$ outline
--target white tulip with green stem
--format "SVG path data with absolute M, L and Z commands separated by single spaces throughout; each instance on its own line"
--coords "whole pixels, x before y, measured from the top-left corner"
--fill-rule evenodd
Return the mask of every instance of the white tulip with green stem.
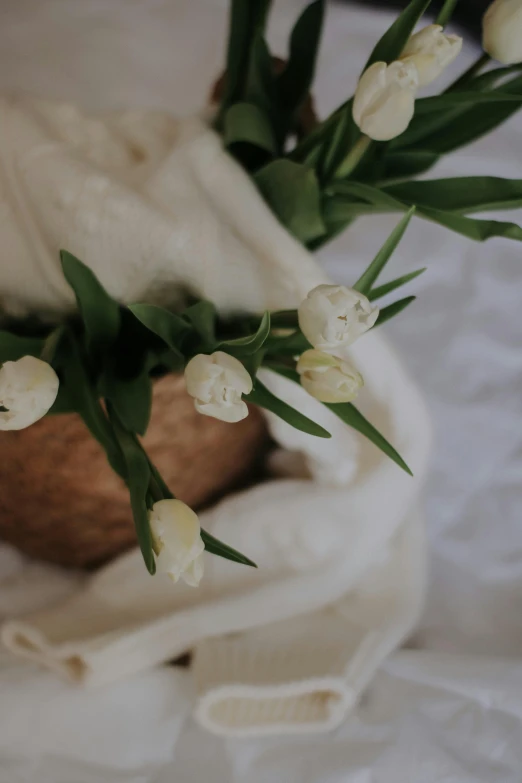
M 422 98 L 422 86 L 430 82 L 432 88 L 446 68 L 456 69 L 462 40 L 448 28 L 458 0 L 446 0 L 433 25 L 422 21 L 432 0 L 412 0 L 376 45 L 366 63 L 362 64 L 358 91 L 305 136 L 295 137 L 298 114 L 313 84 L 325 7 L 324 0 L 316 0 L 305 9 L 292 31 L 287 64 L 283 72 L 275 74 L 264 35 L 270 0 L 232 0 L 227 73 L 227 88 L 215 123 L 230 151 L 245 166 L 275 214 L 309 249 L 319 248 L 350 225 L 359 216 L 376 212 L 405 212 L 415 205 L 417 215 L 479 242 L 497 236 L 522 241 L 522 228 L 513 223 L 472 217 L 478 212 L 522 206 L 522 180 L 487 176 L 459 177 L 430 180 L 418 180 L 444 156 L 496 129 L 522 106 L 522 52 L 510 67 L 493 67 L 488 52 L 484 54 L 442 94 Z M 497 40 L 519 28 L 521 0 L 496 0 L 484 20 L 484 41 Z M 513 63 L 514 51 L 509 52 L 508 62 Z

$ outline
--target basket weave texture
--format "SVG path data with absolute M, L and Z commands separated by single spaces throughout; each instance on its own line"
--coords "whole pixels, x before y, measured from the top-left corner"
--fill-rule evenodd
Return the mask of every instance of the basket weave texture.
M 107 561 L 137 543 L 127 488 L 109 466 L 105 454 L 76 413 L 45 417 L 27 430 L 0 433 L 3 458 L 0 462 L 0 539 L 10 543 L 28 555 L 50 562 L 73 567 L 91 567 Z M 168 375 L 154 384 L 151 422 L 143 441 L 148 453 L 177 497 L 197 510 L 250 477 L 268 439 L 265 423 L 258 409 L 250 407 L 250 416 L 238 423 L 231 424 L 198 414 L 185 388 L 183 377 Z

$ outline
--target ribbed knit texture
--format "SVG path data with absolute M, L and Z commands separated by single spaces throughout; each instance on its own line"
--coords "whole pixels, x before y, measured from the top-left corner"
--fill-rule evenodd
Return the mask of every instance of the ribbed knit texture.
M 201 724 L 215 733 L 232 736 L 291 733 L 328 730 L 342 721 L 385 656 L 407 636 L 416 621 L 424 595 L 423 533 L 418 514 L 413 514 L 393 542 L 391 547 L 367 574 L 356 591 L 332 606 L 305 617 L 270 625 L 258 630 L 203 641 L 196 647 L 193 666 L 199 696 L 195 714 Z

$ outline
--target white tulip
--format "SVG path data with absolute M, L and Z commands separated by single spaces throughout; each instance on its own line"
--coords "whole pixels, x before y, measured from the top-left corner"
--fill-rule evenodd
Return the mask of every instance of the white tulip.
M 394 138 L 405 131 L 413 117 L 415 96 L 419 83 L 419 78 L 416 66 L 410 62 L 395 61 L 388 65 L 384 62 L 376 62 L 363 73 L 356 89 L 353 104 L 353 119 L 362 132 L 373 140 L 386 141 Z
M 483 48 L 491 57 L 506 65 L 516 64 L 522 62 L 522 0 L 495 0 L 490 6 L 483 17 Z
M 59 385 L 59 380 L 53 368 L 48 363 L 29 355 L 23 357 L 16 361 L 6 361 L 0 369 L 0 405 L 7 410 L 0 411 L 0 430 L 20 430 L 28 427 L 43 417 L 53 405 L 57 396 Z
M 320 285 L 309 293 L 298 309 L 298 318 L 301 331 L 314 348 L 338 355 L 341 349 L 350 345 L 360 336 L 374 325 L 379 313 L 379 309 L 371 305 L 367 297 L 348 287 L 337 285 Z
M 176 499 L 165 499 L 155 503 L 149 513 L 149 519 L 158 572 L 167 573 L 176 583 L 181 577 L 188 586 L 197 587 L 203 575 L 204 567 L 203 560 L 204 544 L 201 537 L 201 531 L 198 516 L 191 508 L 181 501 Z
M 343 403 L 350 402 L 356 398 L 360 389 L 363 385 L 363 378 L 349 363 L 342 359 L 315 349 L 311 349 L 303 353 L 299 359 L 296 368 L 301 380 L 301 384 L 310 395 L 322 402 L 329 403 Z
M 462 48 L 463 40 L 460 36 L 452 34 L 445 34 L 441 25 L 433 24 L 428 26 L 411 36 L 399 59 L 406 63 L 413 63 L 416 67 L 420 86 L 425 86 L 436 80 L 443 71 L 458 55 Z
M 250 393 L 253 387 L 251 377 L 239 360 L 222 351 L 218 351 L 210 355 L 199 354 L 188 362 L 185 371 L 185 380 L 188 393 L 195 399 L 196 410 L 201 413 L 231 423 L 237 422 L 245 418 L 248 414 L 248 408 L 245 402 L 241 399 L 242 395 Z

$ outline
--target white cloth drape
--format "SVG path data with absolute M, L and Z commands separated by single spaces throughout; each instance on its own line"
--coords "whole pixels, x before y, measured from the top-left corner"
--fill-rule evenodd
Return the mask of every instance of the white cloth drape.
M 212 300 L 223 311 L 236 309 L 256 311 L 297 305 L 311 287 L 324 279 L 310 256 L 275 220 L 244 172 L 224 152 L 218 137 L 197 117 L 180 120 L 159 113 L 123 112 L 105 117 L 90 117 L 71 105 L 3 97 L 0 101 L 0 229 L 5 257 L 10 259 L 2 268 L 1 299 L 4 308 L 15 313 L 64 311 L 74 304 L 73 294 L 63 277 L 59 262 L 59 249 L 67 249 L 91 267 L 109 292 L 123 302 L 144 300 L 171 304 L 182 288 Z
M 198 592 L 146 574 L 138 551 L 125 556 L 93 576 L 66 601 L 43 612 L 4 624 L 1 638 L 11 651 L 48 667 L 79 683 L 103 685 L 166 661 L 194 647 L 200 698 L 195 713 L 203 724 L 220 733 L 256 733 L 326 729 L 341 722 L 383 658 L 407 636 L 417 619 L 422 602 L 425 572 L 422 522 L 416 506 L 428 452 L 429 430 L 423 401 L 377 330 L 354 345 L 351 358 L 366 379 L 360 406 L 400 451 L 415 473 L 414 480 L 293 383 L 267 372 L 265 382 L 275 393 L 316 419 L 334 434 L 331 440 L 319 442 L 270 417 L 274 437 L 283 449 L 304 456 L 305 472 L 266 483 L 226 499 L 202 515 L 202 526 L 256 560 L 258 571 L 208 556 L 204 581 Z M 71 298 L 60 278 L 57 250 L 62 245 L 91 266 L 111 293 L 124 301 L 146 298 L 158 300 L 184 286 L 215 301 L 221 309 L 261 310 L 296 306 L 311 288 L 327 279 L 310 256 L 277 222 L 244 172 L 223 150 L 219 138 L 197 118 L 178 121 L 145 113 L 127 113 L 91 119 L 69 106 L 9 100 L 0 104 L 4 212 L 14 218 L 0 227 L 18 261 L 5 278 L 5 302 L 15 308 L 36 307 L 51 311 L 68 307 Z M 28 260 L 37 262 L 28 274 Z

